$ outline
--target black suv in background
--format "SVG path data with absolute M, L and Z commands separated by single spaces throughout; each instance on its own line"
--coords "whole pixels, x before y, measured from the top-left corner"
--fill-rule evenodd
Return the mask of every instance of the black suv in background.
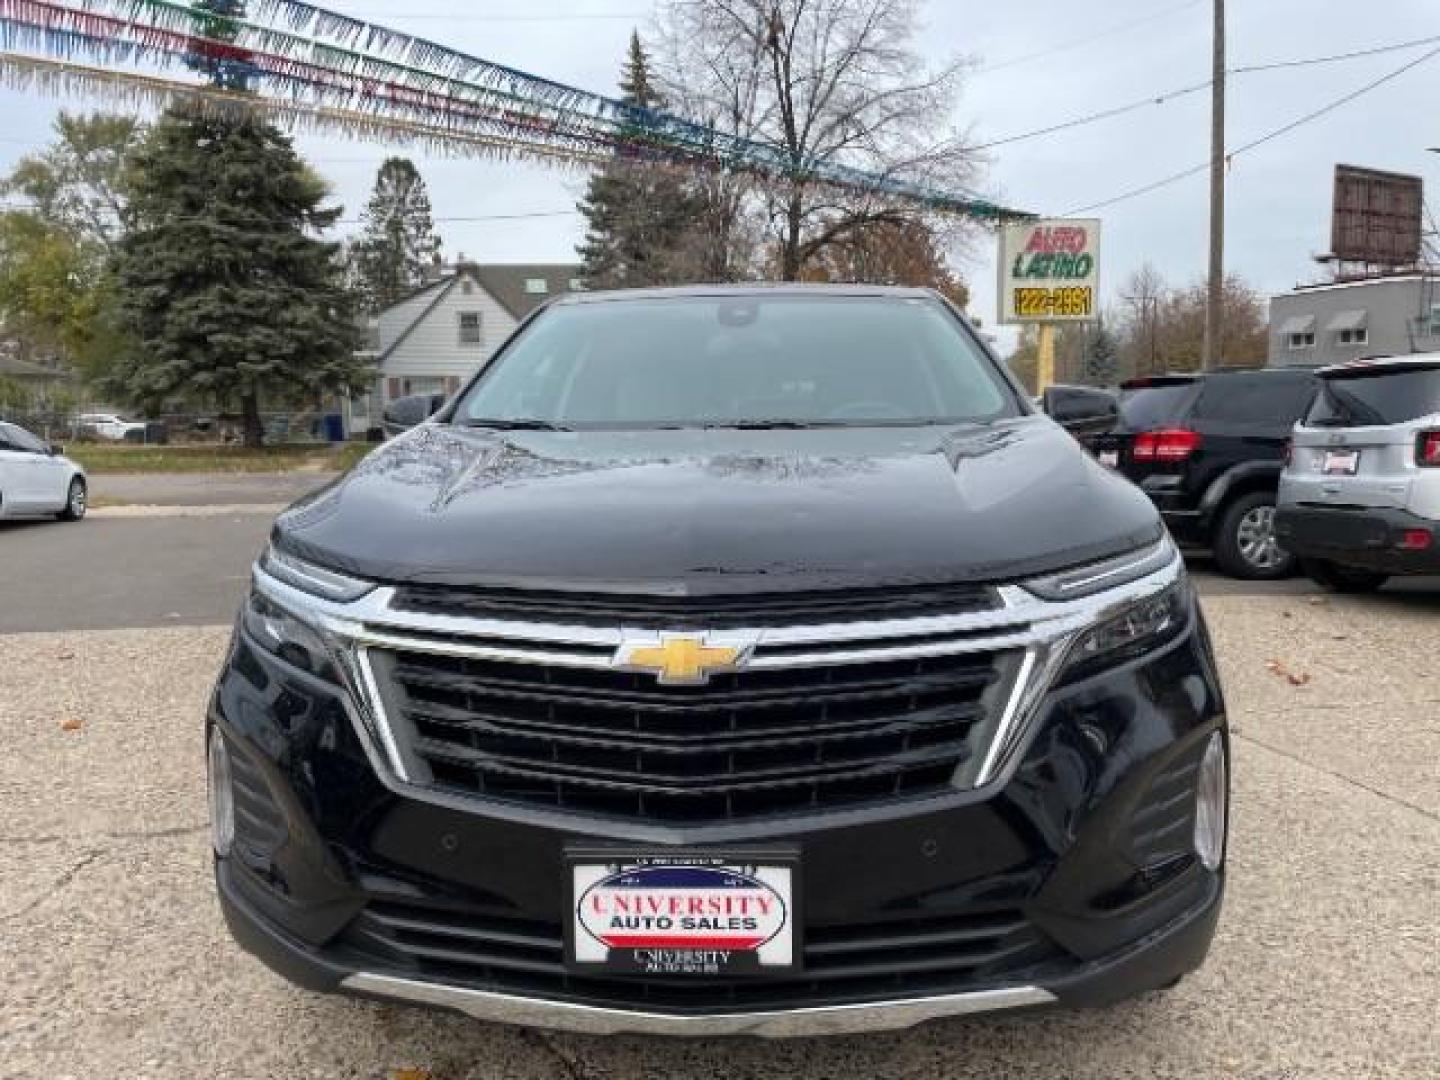
M 1292 428 L 1317 392 L 1317 381 L 1312 369 L 1302 369 L 1226 370 L 1208 374 L 1163 375 L 1132 380 L 1122 386 L 1119 423 L 1112 432 L 1083 439 L 1104 465 L 1116 468 L 1140 486 L 1155 502 L 1176 541 L 1186 548 L 1211 549 L 1222 570 L 1236 578 L 1275 579 L 1292 574 L 1296 560 L 1275 541 L 1274 516 L 1279 481 Z

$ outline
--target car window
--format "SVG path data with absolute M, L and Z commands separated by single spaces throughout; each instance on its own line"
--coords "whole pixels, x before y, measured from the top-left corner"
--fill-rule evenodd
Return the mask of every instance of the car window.
M 0 430 L 10 445 L 9 449 L 32 453 L 48 453 L 48 446 L 40 439 L 25 430 L 14 425 L 5 425 Z
M 671 297 L 558 306 L 541 315 L 493 362 L 457 408 L 456 420 L 540 420 L 568 426 L 719 426 L 757 422 L 834 423 L 935 423 L 996 418 L 1021 413 L 1019 402 L 989 356 L 941 304 L 920 298 L 798 296 Z
M 1314 380 L 1310 375 L 1292 375 L 1272 373 L 1255 373 L 1239 375 L 1218 375 L 1208 380 L 1195 405 L 1193 415 L 1197 419 L 1236 423 L 1272 424 L 1288 428 L 1303 415 L 1315 391 Z
M 1196 389 L 1196 382 L 1139 387 L 1126 390 L 1122 393 L 1120 405 L 1121 413 L 1125 425 L 1129 430 L 1142 431 L 1178 420 L 1184 415 Z
M 1307 414 L 1306 425 L 1318 427 L 1368 426 L 1398 424 L 1440 412 L 1440 367 L 1415 370 L 1389 370 L 1366 375 L 1323 379 L 1321 391 Z

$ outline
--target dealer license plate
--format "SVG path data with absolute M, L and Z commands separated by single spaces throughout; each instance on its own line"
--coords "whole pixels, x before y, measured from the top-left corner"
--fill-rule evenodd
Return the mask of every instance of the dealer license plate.
M 1357 474 L 1360 455 L 1359 450 L 1326 451 L 1322 465 L 1322 473 L 1327 476 L 1342 476 L 1353 475 Z
M 670 977 L 760 976 L 792 973 L 798 968 L 799 936 L 797 926 L 798 856 L 790 851 L 657 854 L 613 853 L 591 849 L 567 852 L 571 915 L 567 925 L 567 958 L 572 970 Z
M 1104 466 L 1114 469 L 1119 467 L 1119 452 L 1115 450 L 1107 450 L 1099 452 L 1098 457 L 1099 462 Z

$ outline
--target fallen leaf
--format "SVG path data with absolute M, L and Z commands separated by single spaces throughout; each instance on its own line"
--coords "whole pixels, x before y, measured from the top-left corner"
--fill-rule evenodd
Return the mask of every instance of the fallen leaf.
M 404 1068 L 391 1071 L 391 1080 L 432 1080 L 430 1073 L 424 1069 L 414 1068 Z
M 67 717 L 60 722 L 61 731 L 70 732 L 80 731 L 84 725 L 84 721 L 76 717 Z
M 1311 680 L 1310 674 L 1292 672 L 1286 665 L 1277 660 L 1272 659 L 1266 663 L 1267 670 L 1278 677 L 1286 679 L 1291 685 L 1297 687 L 1307 685 Z

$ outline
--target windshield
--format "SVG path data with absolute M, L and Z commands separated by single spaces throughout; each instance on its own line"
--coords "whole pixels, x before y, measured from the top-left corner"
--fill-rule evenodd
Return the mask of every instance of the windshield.
M 939 303 L 921 299 L 878 297 L 801 297 L 794 296 L 682 297 L 562 305 L 545 312 L 501 354 L 459 404 L 454 422 L 586 427 L 794 426 L 954 423 L 1019 414 L 1017 399 L 986 353 Z
M 1126 390 L 1122 393 L 1120 405 L 1121 413 L 1126 428 L 1135 431 L 1143 431 L 1178 420 L 1183 414 L 1197 387 L 1195 381 L 1142 387 Z
M 1312 405 L 1306 419 L 1307 427 L 1379 426 L 1402 423 L 1440 412 L 1440 368 L 1423 368 L 1418 370 L 1393 370 L 1364 375 L 1321 379 L 1321 392 Z

